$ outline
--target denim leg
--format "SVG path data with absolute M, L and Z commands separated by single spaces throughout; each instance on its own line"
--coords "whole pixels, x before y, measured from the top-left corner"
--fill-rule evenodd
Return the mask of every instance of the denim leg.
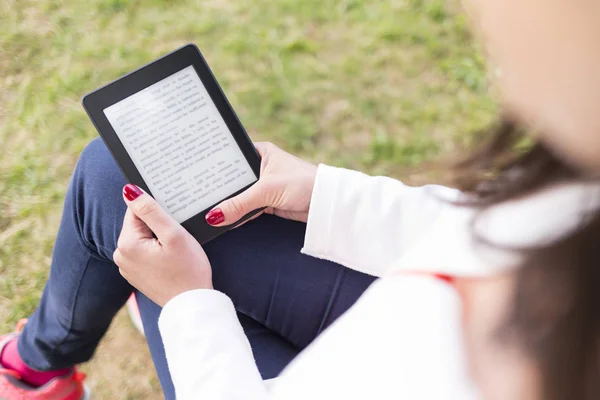
M 304 240 L 306 224 L 282 219 L 271 215 L 265 215 L 227 233 L 206 245 L 205 250 L 212 265 L 214 287 L 230 296 L 239 312 L 259 322 L 280 335 L 300 350 L 305 348 L 313 339 L 353 305 L 375 278 L 328 261 L 308 256 L 300 253 Z
M 132 291 L 132 287 L 121 276 L 111 258 L 121 229 L 125 206 L 121 196 L 121 189 L 125 182 L 124 178 L 101 140 L 97 139 L 88 145 L 81 155 L 76 167 L 66 195 L 62 219 L 54 247 L 50 272 L 39 306 L 30 318 L 19 339 L 18 346 L 20 355 L 30 367 L 40 370 L 53 370 L 72 366 L 90 359 L 116 313 L 123 305 Z

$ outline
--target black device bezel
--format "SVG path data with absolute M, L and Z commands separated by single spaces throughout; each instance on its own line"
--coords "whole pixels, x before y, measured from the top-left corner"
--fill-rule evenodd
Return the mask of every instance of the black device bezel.
M 247 161 L 258 180 L 260 176 L 260 157 L 256 149 L 197 46 L 190 43 L 128 74 L 123 76 L 104 86 L 84 96 L 82 102 L 84 108 L 102 138 L 128 181 L 140 187 L 148 193 L 152 195 L 142 177 L 104 113 L 104 109 L 176 73 L 189 66 L 193 66 Z M 205 214 L 217 204 L 216 203 L 194 216 L 183 222 L 182 226 L 196 238 L 202 244 L 232 228 L 232 226 L 218 227 L 212 227 L 205 221 Z M 221 201 L 239 194 L 257 182 L 251 184 L 232 194 Z M 254 215 L 261 210 L 256 210 L 245 216 L 238 224 Z

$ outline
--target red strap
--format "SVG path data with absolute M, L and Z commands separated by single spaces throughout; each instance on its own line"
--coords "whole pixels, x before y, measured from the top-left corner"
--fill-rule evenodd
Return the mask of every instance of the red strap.
M 444 281 L 449 284 L 452 284 L 455 278 L 449 275 L 443 274 L 432 274 L 432 276 L 439 279 Z

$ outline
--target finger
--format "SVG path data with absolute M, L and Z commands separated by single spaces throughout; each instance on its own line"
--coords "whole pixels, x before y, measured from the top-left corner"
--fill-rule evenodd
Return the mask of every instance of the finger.
M 266 213 L 267 213 L 266 210 L 261 210 L 261 211 L 249 218 L 243 221 L 236 223 L 233 228 L 237 228 L 257 218 Z
M 119 272 L 122 277 L 129 282 L 129 281 L 128 277 L 127 272 L 120 268 L 119 267 Z
M 161 242 L 169 241 L 173 237 L 178 236 L 178 232 L 183 228 L 149 195 L 133 184 L 127 184 L 123 189 L 123 196 L 126 203 L 134 216 L 138 218 L 156 235 L 157 239 Z
M 265 157 L 264 156 L 267 150 L 267 147 L 271 144 L 267 142 L 255 142 L 254 145 L 257 151 L 261 157 Z
M 116 265 L 119 266 L 123 263 L 123 257 L 118 247 L 113 253 L 113 260 Z
M 240 194 L 222 202 L 206 214 L 205 218 L 208 224 L 214 226 L 218 226 L 229 225 L 234 223 L 250 212 L 266 206 L 265 192 L 260 180 L 258 182 Z
M 154 238 L 153 234 L 150 228 L 140 219 L 136 216 L 130 208 L 128 208 L 125 214 L 121 231 L 119 238 L 119 242 L 131 240 L 150 239 Z

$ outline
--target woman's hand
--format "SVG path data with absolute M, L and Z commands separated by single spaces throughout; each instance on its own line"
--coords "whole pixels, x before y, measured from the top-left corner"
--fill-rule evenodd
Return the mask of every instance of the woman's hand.
M 150 196 L 134 185 L 128 184 L 123 189 L 124 200 L 128 206 L 117 248 L 113 255 L 114 262 L 119 266 L 122 276 L 134 286 L 161 307 L 174 297 L 186 291 L 197 289 L 212 289 L 212 274 L 210 264 L 200 244 Z
M 235 197 L 224 201 L 206 214 L 206 219 L 209 224 L 215 226 L 229 225 L 234 223 L 251 211 L 265 207 L 264 213 L 273 214 L 285 218 L 305 222 L 307 221 L 310 202 L 316 175 L 317 167 L 294 156 L 284 151 L 272 144 L 263 142 L 264 143 L 254 143 L 262 158 L 261 167 L 261 175 L 259 181 L 242 193 Z

